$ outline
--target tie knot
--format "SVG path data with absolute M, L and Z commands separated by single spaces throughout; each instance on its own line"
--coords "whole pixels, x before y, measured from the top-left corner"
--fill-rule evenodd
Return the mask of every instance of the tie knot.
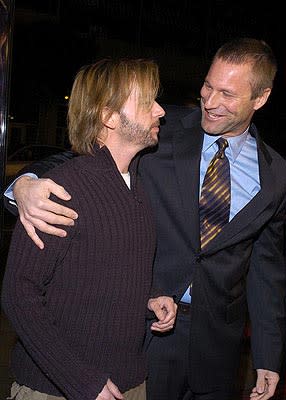
M 221 137 L 216 142 L 219 148 L 216 154 L 217 158 L 224 158 L 225 154 L 225 150 L 229 145 L 227 140 Z

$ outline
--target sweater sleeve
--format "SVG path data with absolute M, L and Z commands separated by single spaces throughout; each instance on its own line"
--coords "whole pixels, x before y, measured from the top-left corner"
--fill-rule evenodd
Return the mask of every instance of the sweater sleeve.
M 107 382 L 108 375 L 99 370 L 95 370 L 86 365 L 82 361 L 69 345 L 66 337 L 60 332 L 44 304 L 44 294 L 47 286 L 52 281 L 55 269 L 60 267 L 61 261 L 65 256 L 76 233 L 76 227 L 70 227 L 66 238 L 59 238 L 49 235 L 43 235 L 45 246 L 44 250 L 39 250 L 28 237 L 19 220 L 14 230 L 10 246 L 3 283 L 2 294 L 2 308 L 11 322 L 18 336 L 29 354 L 47 376 L 63 393 L 68 400 L 94 400 Z

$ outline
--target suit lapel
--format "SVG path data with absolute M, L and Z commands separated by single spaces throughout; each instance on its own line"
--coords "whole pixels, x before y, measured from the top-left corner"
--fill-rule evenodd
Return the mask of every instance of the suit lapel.
M 183 215 L 186 222 L 184 225 L 186 235 L 190 240 L 190 245 L 194 253 L 198 253 L 200 246 L 200 237 L 198 201 L 199 191 L 199 180 L 200 158 L 203 136 L 201 130 L 200 123 L 190 126 L 190 123 L 183 120 L 183 129 L 178 135 L 174 135 L 173 146 L 174 161 L 176 177 L 179 185 L 179 192 L 182 202 Z
M 209 252 L 216 251 L 228 245 L 234 244 L 238 239 L 238 235 L 248 227 L 252 222 L 256 220 L 263 211 L 271 202 L 273 198 L 273 193 L 270 189 L 273 185 L 275 178 L 270 167 L 271 163 L 271 158 L 264 144 L 261 140 L 256 131 L 252 130 L 252 134 L 256 137 L 257 142 L 259 169 L 261 190 L 256 195 L 223 229 L 204 251 Z
M 200 124 L 200 113 L 193 113 L 181 120 L 182 128 L 178 134 L 174 135 L 173 144 L 174 163 L 176 176 L 179 186 L 179 192 L 182 203 L 185 233 L 190 240 L 190 245 L 194 253 L 198 254 L 200 247 L 199 201 L 199 192 L 200 162 L 203 139 L 203 133 Z M 265 146 L 261 140 L 253 124 L 249 132 L 257 139 L 257 144 L 259 168 L 261 189 L 253 199 L 232 219 L 209 245 L 204 252 L 213 252 L 232 244 L 239 240 L 239 236 L 251 223 L 257 219 L 259 215 L 271 202 L 273 198 L 273 191 L 269 190 L 272 186 L 275 178 L 270 167 L 272 159 Z

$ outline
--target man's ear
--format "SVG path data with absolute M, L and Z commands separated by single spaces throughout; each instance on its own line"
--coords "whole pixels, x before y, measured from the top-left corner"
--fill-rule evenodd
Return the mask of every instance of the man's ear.
M 267 101 L 271 93 L 271 89 L 269 88 L 268 88 L 263 91 L 262 95 L 256 98 L 255 101 L 254 109 L 257 110 L 261 108 Z
M 113 130 L 115 129 L 118 123 L 119 119 L 119 113 L 117 112 L 113 112 L 107 107 L 105 107 L 102 112 L 102 122 L 105 127 L 110 129 Z

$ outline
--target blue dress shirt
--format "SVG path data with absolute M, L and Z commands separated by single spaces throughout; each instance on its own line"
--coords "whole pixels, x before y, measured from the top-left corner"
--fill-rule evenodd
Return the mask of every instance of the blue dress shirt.
M 230 146 L 226 148 L 225 153 L 229 160 L 230 167 L 231 189 L 230 220 L 244 207 L 248 204 L 248 202 L 261 190 L 260 181 L 257 147 L 256 139 L 250 135 L 247 129 L 244 133 L 238 136 L 230 137 L 226 137 Z M 204 134 L 204 136 L 200 166 L 200 192 L 202 187 L 204 177 L 210 162 L 214 156 L 218 149 L 216 141 L 220 136 L 215 136 Z M 190 303 L 191 301 L 189 286 L 180 301 Z

